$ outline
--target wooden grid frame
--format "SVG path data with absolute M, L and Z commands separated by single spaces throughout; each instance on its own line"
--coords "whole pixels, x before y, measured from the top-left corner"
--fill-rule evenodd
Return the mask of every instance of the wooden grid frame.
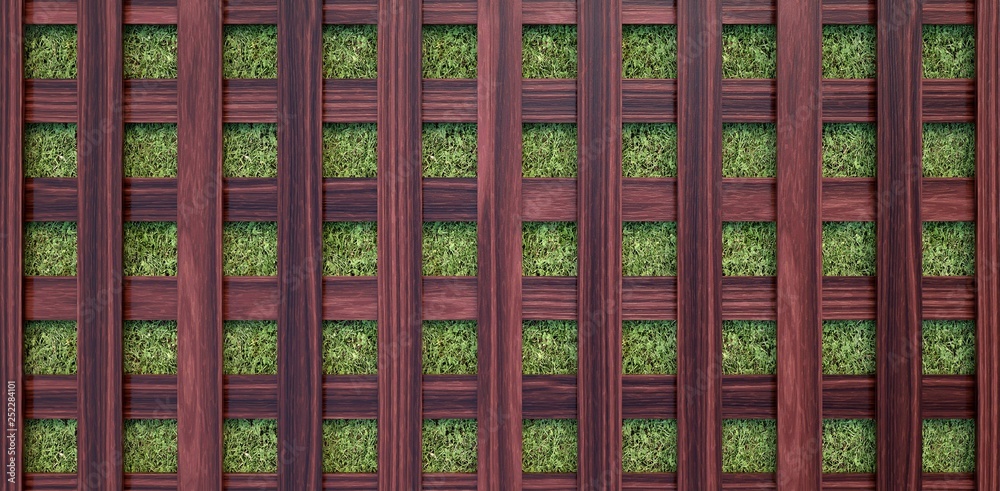
M 0 377 L 6 388 L 3 489 L 662 489 L 1000 489 L 1000 25 L 1000 4 L 992 0 L 424 0 L 12 0 L 0 4 L 0 60 L 6 69 L 0 81 L 0 182 L 3 194 L 0 267 Z M 577 278 L 521 278 L 521 221 L 578 221 L 581 272 Z M 478 221 L 479 275 L 475 278 L 420 277 L 420 224 L 426 220 Z M 478 122 L 478 179 L 421 179 L 419 126 L 424 122 Z M 577 122 L 579 130 L 579 179 L 521 179 L 521 122 Z M 320 367 L 321 319 L 378 319 L 379 376 L 323 376 Z M 420 321 L 433 319 L 477 319 L 480 368 L 476 376 L 421 376 Z M 577 376 L 521 376 L 522 319 L 578 319 L 580 364 Z M 823 179 L 819 170 L 822 122 L 876 122 L 878 135 L 878 179 Z M 323 23 L 379 24 L 378 80 L 322 80 L 320 31 Z M 378 122 L 378 179 L 323 179 L 320 171 L 322 122 Z M 521 418 L 578 418 L 580 466 L 575 474 L 521 474 Z M 320 425 L 323 418 L 377 418 L 379 427 L 379 474 L 322 474 Z M 877 377 L 821 375 L 820 321 L 839 318 L 877 319 Z M 222 122 L 277 122 L 279 162 L 278 179 L 221 179 Z M 420 80 L 420 45 L 422 24 L 478 24 L 478 80 Z M 677 80 L 621 80 L 621 24 L 677 23 L 679 59 Z M 678 122 L 678 179 L 622 179 L 621 122 Z M 77 122 L 80 172 L 78 179 L 22 179 L 22 125 L 29 122 Z M 177 319 L 179 337 L 178 376 L 121 375 L 122 319 Z M 420 424 L 423 418 L 475 418 L 479 422 L 477 474 L 421 474 Z M 246 318 L 278 320 L 278 376 L 222 376 L 221 321 Z M 278 278 L 221 276 L 221 223 L 240 220 L 278 221 Z M 122 179 L 120 150 L 124 122 L 178 123 L 178 179 Z M 678 319 L 678 376 L 622 376 L 621 320 Z M 578 80 L 520 80 L 522 24 L 578 24 Z M 777 122 L 777 179 L 721 179 L 721 122 Z M 378 220 L 378 278 L 322 277 L 322 221 Z M 678 277 L 621 277 L 621 221 L 678 221 Z M 777 319 L 778 376 L 721 376 L 722 319 Z M 278 418 L 279 462 L 277 475 L 222 474 L 222 418 Z M 278 24 L 279 64 L 277 80 L 222 80 L 221 51 L 223 24 Z M 20 430 L 26 418 L 76 418 L 79 422 L 78 474 L 23 474 Z M 121 24 L 178 24 L 178 80 L 122 80 Z M 821 221 L 876 221 L 878 230 L 877 277 L 821 277 Z M 976 319 L 977 366 L 973 377 L 921 375 L 921 319 Z M 622 418 L 678 418 L 679 441 L 677 474 L 621 473 Z M 22 224 L 42 219 L 78 222 L 78 277 L 22 277 Z M 722 80 L 721 24 L 777 23 L 777 80 Z M 821 24 L 877 24 L 877 80 L 821 80 Z M 179 271 L 176 277 L 121 277 L 122 221 L 176 221 Z M 877 418 L 878 474 L 822 474 L 821 418 Z M 976 179 L 923 179 L 920 171 L 922 122 L 976 122 Z M 976 24 L 976 80 L 921 80 L 920 44 L 922 23 Z M 22 80 L 22 28 L 31 23 L 78 24 L 78 79 Z M 721 221 L 777 221 L 777 277 L 722 277 Z M 976 277 L 921 277 L 920 221 L 976 221 Z M 178 419 L 178 474 L 122 474 L 122 418 Z M 721 418 L 777 418 L 777 474 L 722 474 Z M 77 376 L 23 376 L 22 323 L 42 319 L 78 319 Z M 921 419 L 976 418 L 976 474 L 921 474 Z

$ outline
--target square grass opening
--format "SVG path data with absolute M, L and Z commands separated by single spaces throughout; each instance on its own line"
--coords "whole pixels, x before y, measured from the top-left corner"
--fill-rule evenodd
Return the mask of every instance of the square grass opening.
M 123 227 L 123 256 L 122 260 L 123 274 L 127 276 L 177 276 L 177 225 L 173 222 L 124 222 Z
M 774 473 L 776 468 L 777 426 L 775 420 L 723 419 L 722 424 L 722 467 L 724 473 Z
M 23 239 L 23 268 L 25 276 L 75 276 L 77 271 L 77 231 L 76 222 L 29 222 L 24 224 Z
M 924 473 L 971 473 L 975 471 L 975 422 L 971 419 L 924 419 L 922 427 L 923 445 L 922 450 L 922 465 Z
M 544 177 L 559 177 L 568 178 L 577 176 L 577 129 L 575 124 L 569 123 L 547 123 L 543 124 L 524 124 L 522 135 L 522 175 L 527 178 Z
M 423 177 L 450 178 L 475 178 L 477 174 L 477 125 L 473 123 L 424 123 L 422 130 L 422 159 Z
M 923 177 L 958 177 L 970 178 L 975 176 L 975 125 L 971 123 L 923 123 L 923 152 L 922 157 Z
M 223 44 L 223 79 L 277 79 L 277 25 L 225 25 L 224 29 Z
M 576 374 L 578 366 L 577 357 L 577 322 L 571 321 L 541 320 L 543 321 L 524 321 L 522 325 L 522 370 L 524 374 L 533 375 Z
M 328 79 L 374 79 L 377 75 L 377 25 L 323 25 L 323 78 Z
M 822 322 L 822 370 L 824 375 L 874 375 L 876 368 L 876 333 L 875 322 L 870 320 L 831 320 Z
M 868 123 L 823 123 L 822 148 L 823 178 L 851 177 L 875 177 L 877 164 L 877 140 L 876 125 Z
M 922 267 L 924 276 L 973 276 L 975 272 L 975 222 L 923 222 L 922 245 Z
M 522 470 L 526 473 L 571 473 L 577 471 L 578 445 L 578 424 L 576 420 L 532 419 L 525 419 L 522 423 Z
M 277 276 L 277 222 L 226 222 L 223 227 L 223 276 Z
M 123 359 L 123 371 L 127 374 L 177 374 L 177 360 L 178 338 L 176 321 L 125 321 L 123 325 L 123 339 L 122 343 Z
M 623 78 L 630 79 L 674 79 L 677 75 L 677 32 L 676 25 L 622 25 L 622 48 Z
M 431 419 L 423 421 L 422 430 L 422 472 L 445 473 L 474 473 L 477 469 L 477 421 L 473 419 Z
M 922 324 L 922 359 L 923 373 L 927 375 L 974 375 L 976 366 L 975 333 L 975 321 L 965 321 L 924 320 Z
M 423 224 L 422 250 L 423 258 L 423 276 L 477 276 L 477 235 L 476 222 L 428 222 Z
M 674 419 L 665 420 L 643 419 L 624 419 L 622 427 L 622 472 L 630 473 L 676 472 L 677 466 L 677 425 Z
M 724 375 L 767 374 L 772 375 L 776 373 L 777 364 L 776 343 L 776 322 L 770 321 L 733 320 L 722 322 L 722 367 Z
M 622 366 L 624 374 L 629 375 L 676 374 L 677 368 L 677 321 L 665 320 L 655 321 L 622 321 Z
M 577 77 L 577 27 L 573 25 L 524 25 L 522 29 L 522 69 L 523 79 L 551 78 L 572 79 Z
M 522 222 L 522 264 L 524 276 L 577 276 L 577 228 L 575 222 Z
M 324 222 L 323 227 L 323 254 L 324 258 L 323 275 L 328 276 L 375 276 L 377 272 L 377 222 Z
M 225 419 L 223 425 L 223 472 L 230 473 L 276 473 L 278 460 L 277 419 Z
M 123 57 L 122 61 L 123 75 L 124 79 L 176 79 L 178 71 L 177 65 L 178 33 L 176 25 L 125 25 L 122 32 L 123 44 Z
M 264 321 L 260 320 L 250 321 L 224 321 L 223 356 L 223 372 L 227 375 L 250 375 L 277 374 L 277 325 L 275 321 Z
M 822 423 L 822 473 L 874 473 L 876 469 L 876 440 L 875 421 L 871 419 L 824 419 Z
M 24 125 L 23 158 L 23 174 L 25 178 L 52 178 L 63 177 L 68 178 L 77 176 L 77 155 L 76 124 L 70 123 L 30 123 Z
M 722 145 L 723 163 L 722 175 L 727 178 L 774 178 L 776 174 L 776 149 L 777 145 L 776 130 L 776 125 L 768 123 L 725 123 L 723 127 L 723 141 Z
M 828 79 L 870 79 L 876 77 L 876 35 L 874 25 L 824 25 L 822 29 L 822 77 Z
M 348 419 L 346 420 L 324 420 L 322 424 L 323 430 L 323 473 L 377 473 L 377 446 L 378 442 L 377 424 L 376 420 L 369 420 Z
M 25 375 L 71 375 L 76 373 L 77 369 L 76 357 L 77 333 L 77 321 L 28 321 L 24 323 L 23 340 L 23 370 Z
M 975 78 L 975 36 L 974 25 L 923 25 L 923 45 L 922 54 L 924 78 Z
M 24 473 L 77 473 L 77 421 L 69 419 L 26 419 L 24 423 L 23 458 Z
M 124 178 L 177 178 L 177 159 L 178 145 L 176 124 L 145 124 L 126 124 L 124 130 L 123 151 Z
M 724 78 L 767 79 L 774 79 L 776 75 L 776 29 L 774 25 L 724 25 L 722 31 L 722 73 Z
M 776 276 L 776 222 L 724 222 L 722 232 L 722 264 L 723 274 L 727 276 Z
M 475 79 L 477 75 L 477 25 L 424 25 L 422 32 L 422 78 L 439 79 L 449 78 L 456 79 Z
M 822 275 L 827 276 L 874 276 L 876 272 L 876 224 L 872 222 L 824 222 L 822 226 Z
M 622 262 L 623 276 L 675 276 L 677 264 L 677 235 L 675 222 L 623 222 L 622 241 Z
M 77 36 L 76 25 L 24 25 L 23 38 L 23 67 L 25 79 L 75 79 L 77 75 Z
M 123 443 L 123 471 L 127 473 L 176 473 L 178 466 L 178 431 L 177 420 L 140 420 L 130 419 L 125 421 L 122 429 Z
M 377 373 L 378 363 L 377 334 L 377 322 L 372 320 L 357 320 L 353 321 L 323 321 L 323 373 L 339 375 L 373 375 Z
M 223 176 L 227 178 L 241 177 L 246 178 L 272 178 L 277 177 L 277 141 L 276 124 L 262 123 L 256 124 L 225 124 L 223 131 Z
M 377 174 L 377 125 L 373 123 L 328 123 L 323 125 L 323 176 L 329 178 L 375 178 Z
M 422 327 L 422 365 L 424 374 L 472 375 L 477 373 L 477 330 L 475 321 L 424 321 Z
M 630 178 L 664 178 L 677 176 L 677 125 L 673 123 L 625 123 L 622 127 L 622 167 L 623 177 Z

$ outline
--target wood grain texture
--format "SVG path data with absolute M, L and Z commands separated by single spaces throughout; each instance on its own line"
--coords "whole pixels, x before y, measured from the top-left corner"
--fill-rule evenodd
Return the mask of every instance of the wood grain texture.
M 419 489 L 421 482 L 421 427 L 422 320 L 421 243 L 422 239 L 421 198 L 421 108 L 415 101 L 421 100 L 421 3 L 407 0 L 379 0 L 378 39 L 378 190 L 378 242 L 378 402 L 378 489 L 385 491 L 401 489 Z
M 920 210 L 922 139 L 921 109 L 922 51 L 922 25 L 919 0 L 877 0 L 877 140 L 878 145 L 877 168 L 877 334 L 876 338 L 878 394 L 877 419 L 877 490 L 919 489 L 921 485 L 922 424 L 921 417 L 921 245 L 922 224 Z
M 78 47 L 78 181 L 81 191 L 78 196 L 77 252 L 77 367 L 79 392 L 77 465 L 79 478 L 89 489 L 118 490 L 122 488 L 122 219 L 122 53 L 121 0 L 81 0 L 79 4 Z
M 322 2 L 318 0 L 278 0 L 278 7 L 278 157 L 277 198 L 278 298 L 277 326 L 278 388 L 278 489 L 283 490 L 319 490 L 322 486 L 323 441 L 322 422 L 322 272 L 323 254 L 322 231 Z
M 477 326 L 478 372 L 478 409 L 476 415 L 478 429 L 477 489 L 497 491 L 522 488 L 522 375 L 522 286 L 520 282 L 522 238 L 521 211 L 522 178 L 521 57 L 521 0 L 481 0 L 478 4 L 478 139 L 477 186 L 464 196 L 456 192 L 449 195 L 462 203 L 479 203 L 476 212 L 478 240 L 478 299 Z M 428 193 L 423 199 L 424 219 L 435 217 L 434 208 L 428 209 L 435 202 Z M 436 182 L 444 184 L 446 180 L 424 181 L 424 192 L 428 192 L 428 185 Z
M 722 0 L 680 0 L 677 7 L 678 52 L 688 54 L 678 59 L 677 99 L 678 132 L 677 245 L 677 361 L 678 489 L 686 491 L 721 489 L 722 469 L 721 425 L 722 412 L 721 333 L 723 295 L 722 288 L 721 155 L 722 123 Z

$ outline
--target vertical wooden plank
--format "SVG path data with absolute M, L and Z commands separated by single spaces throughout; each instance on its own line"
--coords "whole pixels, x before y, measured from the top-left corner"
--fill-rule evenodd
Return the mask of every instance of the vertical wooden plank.
M 977 201 L 976 231 L 977 331 L 976 335 L 977 355 L 977 436 L 976 467 L 977 489 L 1000 489 L 1000 307 L 1000 206 L 1000 4 L 995 0 L 977 0 L 976 48 L 977 54 L 977 99 L 976 140 L 977 144 L 976 169 Z
M 721 0 L 678 0 L 678 203 L 677 224 L 678 238 L 678 490 L 721 490 L 721 278 L 721 180 L 721 129 Z
M 579 259 L 578 376 L 579 455 L 577 476 L 579 489 L 621 489 L 621 378 L 622 374 L 621 357 L 621 232 L 621 109 L 621 0 L 580 0 L 578 14 L 579 71 L 578 76 Z
M 122 321 L 122 117 L 122 0 L 80 0 L 78 6 L 78 264 L 77 272 L 78 305 L 78 484 L 80 489 L 118 490 L 122 488 L 122 357 L 121 353 Z
M 921 94 L 922 67 L 921 63 L 922 35 L 920 0 L 877 0 L 877 239 L 877 420 L 877 489 L 921 489 L 922 422 L 921 413 L 921 236 L 920 194 L 922 145 Z
M 22 251 L 23 200 L 22 174 L 23 68 L 22 54 L 23 32 L 22 20 L 23 0 L 9 0 L 0 5 L 0 25 L 5 35 L 0 38 L 0 63 L 5 69 L 0 81 L 0 183 L 2 224 L 0 228 L 0 289 L 0 355 L 0 380 L 3 384 L 4 420 L 2 435 L 3 478 L 0 482 L 0 491 L 23 490 L 23 395 L 22 382 L 23 328 Z
M 221 0 L 179 0 L 178 10 L 178 326 L 178 486 L 183 489 L 220 489 L 222 485 L 222 424 L 223 420 L 222 367 L 223 330 L 222 299 L 222 9 Z
M 478 489 L 497 491 L 522 488 L 522 410 L 521 387 L 522 372 L 521 207 L 522 142 L 521 135 L 521 39 L 522 17 L 520 0 L 479 0 L 478 7 L 478 347 Z
M 278 486 L 280 490 L 320 490 L 322 477 L 322 134 L 322 0 L 278 0 L 278 269 L 279 292 L 278 323 Z
M 378 261 L 378 436 L 379 468 L 378 485 L 380 490 L 419 489 L 421 480 L 421 344 L 422 340 L 421 283 L 422 198 L 421 193 L 421 2 L 413 0 L 380 0 L 378 27 L 378 114 L 377 237 Z
M 821 136 L 822 132 L 821 69 L 822 16 L 820 3 L 794 0 L 778 0 L 777 5 L 777 293 L 777 372 L 778 394 L 777 417 L 778 436 L 777 483 L 780 490 L 820 490 L 822 478 L 822 397 L 821 336 L 822 228 L 820 202 L 821 188 Z

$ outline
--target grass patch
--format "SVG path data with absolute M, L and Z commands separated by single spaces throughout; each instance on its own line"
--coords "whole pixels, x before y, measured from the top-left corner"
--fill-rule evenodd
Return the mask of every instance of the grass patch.
M 463 177 L 474 178 L 477 174 L 477 131 L 476 124 L 466 123 L 429 123 L 423 125 L 422 138 L 422 164 L 424 177 L 447 177 L 456 178 Z
M 723 472 L 734 473 L 775 473 L 776 465 L 777 428 L 775 420 L 752 420 L 724 419 L 722 423 L 722 462 Z
M 77 228 L 75 222 L 29 222 L 24 225 L 23 242 L 24 251 L 23 262 L 24 276 L 75 276 L 77 269 Z
M 677 258 L 677 235 L 675 222 L 624 222 L 622 236 L 623 264 L 623 276 L 676 276 Z
M 128 374 L 177 374 L 177 359 L 178 337 L 176 321 L 125 321 L 123 325 L 123 371 Z
M 237 177 L 248 177 L 271 178 L 277 177 L 277 143 L 276 124 L 259 123 L 261 124 L 224 124 L 223 139 L 223 175 L 228 178 Z
M 928 78 L 975 78 L 975 37 L 974 26 L 968 25 L 923 25 L 923 77 Z
M 525 419 L 522 428 L 523 441 L 522 446 L 522 470 L 526 473 L 563 473 L 576 472 L 577 466 L 578 445 L 577 420 L 537 420 Z
M 727 375 L 750 374 L 775 374 L 777 366 L 776 325 L 775 321 L 722 321 L 722 365 L 723 373 Z
M 772 178 L 776 176 L 776 153 L 777 141 L 775 124 L 751 123 L 730 123 L 723 125 L 723 176 L 733 178 Z
M 223 275 L 228 276 L 277 276 L 277 222 L 226 222 L 223 227 Z
M 622 46 L 623 78 L 640 79 L 671 79 L 677 77 L 677 30 L 675 25 L 622 25 Z
M 874 26 L 868 25 L 824 25 L 822 29 L 822 77 L 832 79 L 852 79 L 875 78 L 876 74 L 876 34 Z
M 223 77 L 227 79 L 272 79 L 277 78 L 277 25 L 225 25 L 224 29 L 223 44 Z
M 624 419 L 622 429 L 622 472 L 629 473 L 675 472 L 677 467 L 677 425 L 676 420 L 654 420 Z
M 377 222 L 324 222 L 323 227 L 323 249 L 324 261 L 323 274 L 327 276 L 374 276 L 377 272 Z
M 223 355 L 223 371 L 225 375 L 264 374 L 277 374 L 277 323 L 273 321 L 224 321 Z
M 77 420 L 46 419 L 44 420 L 25 420 L 24 428 L 23 453 L 24 473 L 75 473 L 77 469 Z
M 377 473 L 377 442 L 377 422 L 373 420 L 323 420 L 323 445 L 324 449 L 323 466 L 323 473 Z
M 625 123 L 622 128 L 622 163 L 623 177 L 677 177 L 677 125 L 673 123 Z
M 523 177 L 577 177 L 577 129 L 575 124 L 557 124 L 524 124 L 522 136 L 522 169 Z
M 923 421 L 922 435 L 923 439 L 922 461 L 923 472 L 932 473 L 970 473 L 975 471 L 975 424 L 973 419 L 928 419 Z
M 622 365 L 624 374 L 676 374 L 677 368 L 677 326 L 676 321 L 662 320 L 658 321 L 622 321 Z
M 124 222 L 123 227 L 123 275 L 128 276 L 177 276 L 177 225 L 173 222 Z
M 971 375 L 975 373 L 976 352 L 975 347 L 975 323 L 971 321 L 937 321 L 925 320 L 922 325 L 922 355 L 923 373 L 931 375 Z
M 873 276 L 876 272 L 876 224 L 872 222 L 824 222 L 822 232 L 823 236 L 822 247 L 823 253 L 822 270 L 823 276 Z
M 522 29 L 522 70 L 523 78 L 577 78 L 577 30 L 575 25 L 524 25 Z
M 975 125 L 970 123 L 924 123 L 923 128 L 923 177 L 974 177 L 975 171 Z
M 377 74 L 377 25 L 323 25 L 323 77 L 338 79 L 375 79 Z
M 475 276 L 477 272 L 477 237 L 476 222 L 430 222 L 423 225 L 422 251 L 423 257 L 423 276 Z
M 125 79 L 176 79 L 178 71 L 177 65 L 178 33 L 176 25 L 125 25 L 122 32 L 123 40 L 123 56 L 122 61 L 123 75 Z
M 376 374 L 378 361 L 377 338 L 377 321 L 324 321 L 323 328 L 323 370 L 325 374 L 349 375 L 362 374 Z
M 523 276 L 577 276 L 577 237 L 576 224 L 572 222 L 523 222 L 522 253 Z
M 25 375 L 71 375 L 77 372 L 76 355 L 77 334 L 76 321 L 29 321 L 25 323 L 23 338 L 24 352 L 23 369 Z
M 743 78 L 772 79 L 776 77 L 776 29 L 774 25 L 723 25 L 722 34 L 722 73 L 724 78 Z
M 477 25 L 424 25 L 422 33 L 422 73 L 424 78 L 448 78 L 475 79 L 477 75 Z
M 871 419 L 824 419 L 822 425 L 822 473 L 873 473 L 876 469 L 876 440 L 875 421 Z
M 125 124 L 123 149 L 124 177 L 173 178 L 177 178 L 178 166 L 177 161 L 178 147 L 177 124 Z
M 723 256 L 722 260 L 723 274 L 729 276 L 776 276 L 776 224 L 772 222 L 725 222 L 722 227 Z
M 547 321 L 524 321 L 522 328 L 522 369 L 524 374 L 577 374 L 577 326 L 575 321 Z
M 836 177 L 875 177 L 877 162 L 877 138 L 875 125 L 868 123 L 832 123 L 823 125 L 822 146 L 823 177 L 831 178 Z
M 422 328 L 422 365 L 424 374 L 477 374 L 477 330 L 475 321 L 424 321 Z
M 422 427 L 422 468 L 423 472 L 471 473 L 476 471 L 477 465 L 477 421 L 473 419 L 440 419 L 436 420 L 424 420 Z
M 178 428 L 176 420 L 125 420 L 122 431 L 123 435 L 123 471 L 127 473 L 176 473 L 178 466 Z
M 870 375 L 875 373 L 876 367 L 876 330 L 874 321 L 850 320 L 839 320 L 835 321 L 823 321 L 822 342 L 822 370 L 825 375 Z
M 377 126 L 373 123 L 357 123 L 341 124 L 323 124 L 323 177 L 338 178 L 375 178 L 377 174 Z
M 922 238 L 923 246 L 923 276 L 971 276 L 975 274 L 975 222 L 924 222 Z
M 77 36 L 76 25 L 24 25 L 23 38 L 23 67 L 25 79 L 75 79 L 77 75 Z
M 278 456 L 277 451 L 278 444 L 277 437 L 277 421 L 273 419 L 226 419 L 223 425 L 223 472 L 230 473 L 276 473 Z
M 76 177 L 77 171 L 76 124 L 68 123 L 45 123 L 41 124 L 24 124 L 23 160 L 23 174 L 25 178 L 60 177 Z

